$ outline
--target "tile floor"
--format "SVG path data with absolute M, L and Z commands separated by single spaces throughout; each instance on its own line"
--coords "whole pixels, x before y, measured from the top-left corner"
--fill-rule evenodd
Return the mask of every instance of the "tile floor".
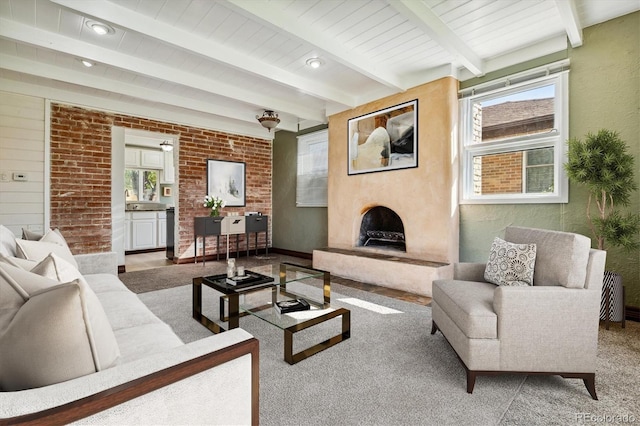
M 431 301 L 430 297 L 418 295 L 399 290 L 374 285 L 334 276 L 331 280 L 342 285 L 363 290 L 409 302 L 427 306 Z M 166 258 L 165 251 L 126 255 L 125 260 L 126 271 L 129 272 L 175 265 L 171 261 Z

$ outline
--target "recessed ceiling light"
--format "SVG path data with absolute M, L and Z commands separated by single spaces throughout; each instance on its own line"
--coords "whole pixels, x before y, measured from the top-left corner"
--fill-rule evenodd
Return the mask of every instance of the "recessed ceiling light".
M 314 57 L 306 60 L 306 64 L 311 67 L 315 69 L 319 68 L 322 64 L 323 66 L 323 62 L 320 58 Z
M 89 68 L 95 65 L 94 63 L 88 60 L 84 59 L 80 59 L 80 61 L 85 67 Z
M 100 35 L 114 34 L 115 32 L 114 28 L 106 24 L 100 22 L 88 20 L 86 23 L 87 27 L 91 29 L 96 33 Z

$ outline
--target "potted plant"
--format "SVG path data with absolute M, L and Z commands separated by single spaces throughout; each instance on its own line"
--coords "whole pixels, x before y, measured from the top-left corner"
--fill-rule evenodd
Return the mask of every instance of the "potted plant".
M 568 160 L 564 167 L 570 180 L 586 187 L 589 193 L 586 209 L 586 214 L 593 237 L 597 243 L 597 248 L 603 250 L 608 246 L 621 247 L 628 251 L 637 250 L 640 246 L 636 238 L 640 228 L 640 214 L 633 212 L 622 212 L 621 207 L 629 206 L 631 195 L 638 187 L 634 179 L 634 157 L 627 152 L 627 146 L 617 132 L 601 128 L 596 134 L 589 132 L 583 140 L 571 137 L 568 141 Z M 621 275 L 606 270 L 603 291 L 620 291 L 624 300 Z M 607 320 L 611 317 L 619 318 L 624 323 L 624 301 L 619 313 L 605 316 Z M 610 302 L 611 295 L 602 302 Z M 618 282 L 619 290 L 613 289 Z

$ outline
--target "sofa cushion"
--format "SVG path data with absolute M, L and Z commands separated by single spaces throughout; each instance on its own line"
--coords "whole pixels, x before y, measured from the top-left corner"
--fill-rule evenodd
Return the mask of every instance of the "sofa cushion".
M 496 286 L 490 283 L 458 280 L 434 280 L 433 285 L 433 298 L 442 309 L 468 338 L 497 339 L 497 317 L 493 308 L 493 297 Z
M 492 243 L 489 258 L 485 268 L 484 277 L 486 281 L 497 285 L 516 286 L 522 286 L 533 285 L 534 270 L 536 257 L 536 244 L 517 244 L 508 242 L 496 237 Z
M 101 292 L 102 293 L 118 291 L 126 291 L 130 292 L 130 290 L 119 280 L 117 276 L 113 274 L 103 273 L 97 274 L 84 274 L 85 279 L 94 292 L 100 297 Z
M 12 231 L 4 226 L 0 224 L 0 254 L 4 254 L 6 256 L 16 256 L 16 238 Z
M 17 257 L 30 260 L 40 261 L 51 253 L 54 253 L 63 258 L 77 268 L 78 266 L 71 252 L 67 246 L 52 242 L 44 241 L 33 241 L 16 239 Z
M 0 387 L 5 390 L 18 390 L 44 386 L 86 375 L 113 366 L 117 360 L 119 353 L 112 330 L 104 328 L 105 318 L 95 311 L 88 297 L 91 293 L 77 281 L 46 288 L 31 295 L 15 316 L 4 333 L 0 337 Z
M 40 240 L 44 235 L 30 230 L 25 228 L 22 228 L 22 239 L 36 241 Z
M 7 256 L 0 253 L 0 261 L 7 264 L 18 267 L 24 270 L 29 271 L 35 266 L 36 266 L 38 262 L 13 256 Z
M 0 336 L 4 330 L 10 323 L 20 308 L 28 299 L 28 294 L 21 286 L 17 285 L 13 279 L 0 266 Z
M 0 271 L 3 271 L 4 276 L 11 280 L 11 285 L 15 288 L 19 288 L 21 293 L 25 296 L 25 301 L 33 294 L 43 289 L 51 287 L 60 284 L 58 281 L 32 273 L 20 267 L 8 263 L 0 262 Z
M 562 286 L 570 288 L 584 288 L 586 279 L 587 264 L 589 259 L 589 253 L 591 246 L 591 240 L 587 237 L 577 234 L 564 232 L 518 227 L 506 227 L 505 240 L 515 243 L 524 244 L 531 243 L 536 244 L 536 267 L 534 273 L 534 285 L 555 286 Z
M 62 245 L 68 248 L 68 243 L 58 228 L 54 229 L 49 229 L 38 241 L 46 242 L 50 242 Z M 32 236 L 36 236 L 33 233 Z
M 115 334 L 121 349 L 122 356 L 120 362 L 125 363 L 146 357 L 150 354 L 154 354 L 166 350 L 185 345 L 182 341 L 173 331 L 169 325 L 159 320 L 155 322 L 147 323 L 116 330 Z
M 87 285 L 85 279 L 76 267 L 60 256 L 54 253 L 50 253 L 30 270 L 30 272 L 55 280 L 59 283 L 69 282 L 77 279 L 85 285 Z
M 135 294 L 128 290 L 118 291 L 98 293 L 97 296 L 104 308 L 113 330 L 116 331 L 122 329 L 150 323 L 161 323 L 160 319 L 152 313 L 149 309 Z

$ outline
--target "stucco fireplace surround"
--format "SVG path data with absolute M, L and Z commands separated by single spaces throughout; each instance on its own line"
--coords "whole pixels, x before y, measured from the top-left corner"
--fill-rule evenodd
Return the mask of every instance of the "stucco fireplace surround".
M 403 290 L 430 297 L 432 280 L 452 277 L 452 264 L 458 261 L 459 226 L 457 198 L 457 168 L 458 162 L 456 145 L 457 103 L 457 80 L 447 77 L 365 105 L 331 116 L 329 120 L 328 240 L 328 248 L 313 251 L 313 266 L 343 277 Z M 348 120 L 366 114 L 408 101 L 418 99 L 417 111 L 418 117 L 418 167 L 407 169 L 348 175 Z M 374 219 L 374 226 L 383 229 L 371 229 L 362 237 L 363 218 L 368 223 L 367 214 L 374 209 L 389 210 L 398 217 L 400 225 L 396 224 L 387 226 L 389 221 Z

